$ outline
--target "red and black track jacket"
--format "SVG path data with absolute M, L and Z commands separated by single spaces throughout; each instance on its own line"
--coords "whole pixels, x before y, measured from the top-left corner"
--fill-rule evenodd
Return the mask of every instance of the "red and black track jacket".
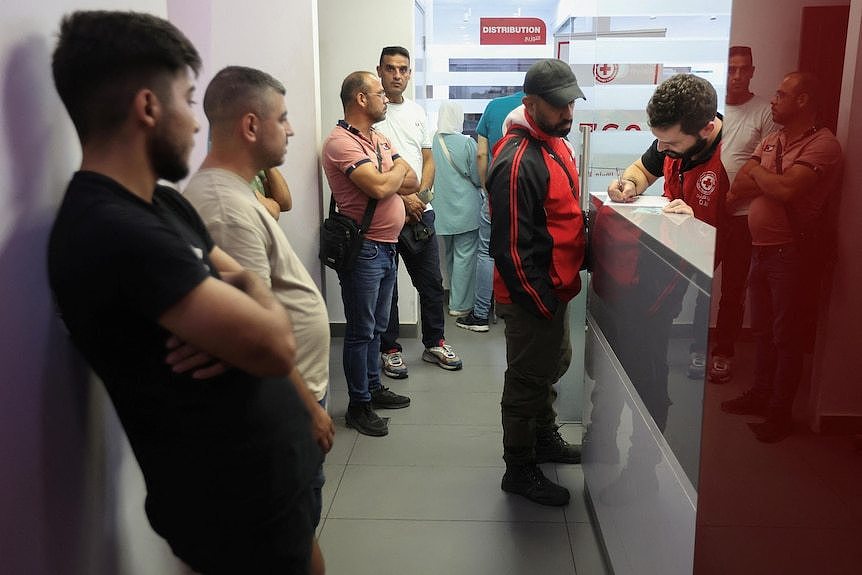
M 560 302 L 567 302 L 577 295 L 581 287 L 579 273 L 584 256 L 585 246 L 583 215 L 579 205 L 578 174 L 571 148 L 564 139 L 544 134 L 523 109 L 517 109 L 509 118 L 517 117 L 507 133 L 493 148 L 494 159 L 486 182 L 491 210 L 491 228 L 490 253 L 495 261 L 494 288 L 496 302 L 515 303 L 539 317 L 551 318 Z

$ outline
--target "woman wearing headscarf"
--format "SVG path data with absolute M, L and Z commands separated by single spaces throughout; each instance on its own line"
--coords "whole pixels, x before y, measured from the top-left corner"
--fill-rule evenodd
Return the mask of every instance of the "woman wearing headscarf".
M 450 281 L 449 314 L 455 316 L 467 315 L 471 311 L 474 299 L 475 273 L 476 259 L 479 239 L 478 232 L 481 205 L 480 184 L 476 161 L 477 143 L 470 137 L 462 134 L 464 114 L 460 106 L 452 101 L 444 101 L 441 105 L 438 116 L 438 130 L 433 140 L 432 151 L 435 165 L 434 204 L 436 215 L 436 233 L 442 238 L 444 246 L 443 260 Z

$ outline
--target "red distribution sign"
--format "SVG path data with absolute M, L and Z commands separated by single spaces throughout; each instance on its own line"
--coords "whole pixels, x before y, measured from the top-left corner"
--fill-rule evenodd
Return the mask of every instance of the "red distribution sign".
M 480 45 L 523 45 L 546 44 L 546 25 L 541 19 L 535 18 L 480 18 Z

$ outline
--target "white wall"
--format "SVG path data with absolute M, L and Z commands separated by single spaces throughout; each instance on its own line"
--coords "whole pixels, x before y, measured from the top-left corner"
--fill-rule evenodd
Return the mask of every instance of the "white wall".
M 3 572 L 35 574 L 73 573 L 101 574 L 117 573 L 116 525 L 118 509 L 117 482 L 122 444 L 112 409 L 106 406 L 104 394 L 72 349 L 54 313 L 47 284 L 45 251 L 50 225 L 68 179 L 80 162 L 80 149 L 71 124 L 54 89 L 50 71 L 50 59 L 61 14 L 76 8 L 110 7 L 166 14 L 165 2 L 153 0 L 90 2 L 67 0 L 43 0 L 37 3 L 0 3 L 0 177 L 0 391 L 0 460 L 5 468 L 0 473 L 0 554 Z
M 368 0 L 364 2 L 349 3 L 342 0 L 318 0 L 320 63 L 320 88 L 322 139 L 326 138 L 343 114 L 339 93 L 343 79 L 353 71 L 366 70 L 374 73 L 379 60 L 380 51 L 384 46 L 399 45 L 406 47 L 413 53 L 414 25 L 414 3 L 408 0 Z M 418 315 L 417 297 L 403 266 L 399 270 L 399 313 L 402 324 L 416 323 Z M 345 321 L 337 274 L 326 268 L 325 293 L 331 323 L 341 323 Z M 324 212 L 328 209 L 330 194 L 321 169 L 321 178 L 324 184 Z M 412 94 L 412 82 L 406 93 Z M 323 140 L 317 146 L 318 153 Z
M 731 32 L 730 45 L 751 45 L 756 71 L 751 83 L 751 89 L 756 94 L 770 98 L 785 75 L 797 68 L 803 7 L 811 6 L 844 5 L 849 4 L 849 0 L 776 0 L 752 2 L 751 0 L 734 0 L 734 7 L 746 14 L 746 18 L 734 18 Z
M 166 544 L 150 530 L 143 511 L 144 488 L 140 472 L 102 388 L 71 347 L 53 311 L 46 276 L 45 252 L 48 232 L 67 181 L 80 162 L 80 147 L 50 77 L 50 59 L 61 14 L 77 9 L 130 9 L 170 17 L 197 45 L 205 64 L 198 82 L 199 98 L 213 73 L 229 63 L 260 67 L 285 82 L 290 118 L 297 135 L 291 141 L 284 172 L 292 188 L 295 208 L 280 220 L 302 260 L 319 282 L 319 265 L 317 261 L 319 100 L 317 76 L 316 0 L 277 3 L 249 0 L 240 3 L 203 0 L 127 0 L 123 1 L 41 0 L 38 5 L 6 2 L 0 4 L 0 109 L 0 264 L 0 366 L 0 459 L 7 467 L 0 475 L 0 552 L 3 573 L 52 574 L 179 573 L 179 567 Z M 197 166 L 205 153 L 206 121 L 200 113 L 201 129 L 191 166 Z
M 862 223 L 862 199 L 855 176 L 855 161 L 862 156 L 862 38 L 859 33 L 862 26 L 862 0 L 851 0 L 847 46 L 837 133 L 844 149 L 845 161 L 845 174 L 838 221 L 838 257 L 831 288 L 831 298 L 821 316 L 816 354 L 813 371 L 810 406 L 816 427 L 823 416 L 862 417 L 862 388 L 858 374 L 862 372 L 862 360 L 857 352 L 862 344 L 862 300 L 859 296 L 862 291 L 862 247 L 859 240 Z
M 279 222 L 300 259 L 320 287 L 320 264 L 318 258 L 317 225 L 320 215 L 318 156 L 319 128 L 319 97 L 317 75 L 317 0 L 296 0 L 276 3 L 269 0 L 243 0 L 240 11 L 238 2 L 214 2 L 210 0 L 168 0 L 170 18 L 197 46 L 204 60 L 204 68 L 198 80 L 198 101 L 202 100 L 206 86 L 214 74 L 227 65 L 240 65 L 258 68 L 271 74 L 285 84 L 288 115 L 296 136 L 290 139 L 286 161 L 280 168 L 290 187 L 293 199 L 293 210 L 281 215 Z M 205 157 L 208 128 L 205 116 L 200 112 L 201 129 L 191 161 L 194 170 Z
M 831 293 L 820 314 L 808 410 L 813 426 L 818 427 L 821 416 L 862 417 L 862 389 L 853 375 L 862 372 L 862 359 L 854 352 L 862 342 L 862 330 L 858 320 L 862 315 L 862 305 L 858 296 L 862 289 L 862 246 L 858 243 L 860 225 L 862 221 L 862 200 L 853 177 L 853 160 L 862 154 L 862 46 L 860 36 L 860 20 L 862 16 L 862 0 L 773 0 L 769 2 L 752 2 L 745 0 L 735 0 L 734 4 L 748 16 L 734 20 L 731 32 L 731 44 L 751 45 L 756 69 L 751 90 L 766 97 L 771 97 L 784 75 L 797 68 L 801 30 L 802 8 L 808 6 L 851 5 L 837 137 L 842 143 L 847 166 L 841 200 L 838 228 L 838 259 L 831 287 Z

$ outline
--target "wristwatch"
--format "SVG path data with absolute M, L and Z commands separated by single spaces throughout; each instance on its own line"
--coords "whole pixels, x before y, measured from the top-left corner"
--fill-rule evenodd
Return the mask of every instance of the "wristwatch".
M 420 191 L 417 195 L 420 200 L 424 203 L 430 203 L 434 197 L 434 193 L 432 188 L 427 188 Z

